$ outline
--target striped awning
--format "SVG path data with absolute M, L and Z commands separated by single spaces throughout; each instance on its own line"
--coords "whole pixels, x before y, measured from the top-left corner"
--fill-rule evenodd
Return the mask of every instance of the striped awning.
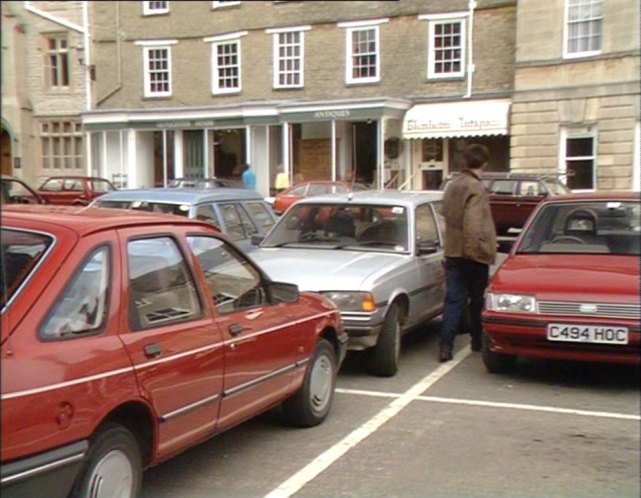
M 415 105 L 406 112 L 403 123 L 403 138 L 409 139 L 422 138 L 438 138 L 495 135 L 507 135 L 509 131 L 509 118 L 510 100 L 488 100 L 486 101 L 470 101 L 446 103 L 424 104 Z

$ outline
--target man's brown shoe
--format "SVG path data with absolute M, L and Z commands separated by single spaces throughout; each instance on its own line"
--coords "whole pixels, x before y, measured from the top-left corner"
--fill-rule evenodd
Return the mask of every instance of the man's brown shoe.
M 449 344 L 443 343 L 441 343 L 439 349 L 439 362 L 446 362 L 452 359 L 452 348 Z

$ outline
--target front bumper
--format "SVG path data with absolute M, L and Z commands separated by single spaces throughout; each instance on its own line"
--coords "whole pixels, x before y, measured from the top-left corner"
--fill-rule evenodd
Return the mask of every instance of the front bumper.
M 0 472 L 0 495 L 4 498 L 64 498 L 68 496 L 84 461 L 89 446 L 87 441 L 81 441 L 30 457 L 8 463 L 3 463 Z
M 345 330 L 349 337 L 347 345 L 347 349 L 357 351 L 367 349 L 376 345 L 380 333 L 383 327 L 384 321 L 384 310 L 380 308 L 370 313 L 364 312 L 349 312 L 341 311 L 341 316 Z
M 593 318 L 588 320 L 564 316 L 517 316 L 510 314 L 485 311 L 483 315 L 483 328 L 489 337 L 489 346 L 491 351 L 511 355 L 532 357 L 536 358 L 638 365 L 641 360 L 640 338 L 641 334 L 641 327 L 632 321 Z M 606 326 L 625 326 L 629 329 L 628 344 L 623 345 L 580 342 L 571 342 L 551 341 L 547 339 L 547 327 L 549 323 L 565 323 L 578 326 L 596 324 Z

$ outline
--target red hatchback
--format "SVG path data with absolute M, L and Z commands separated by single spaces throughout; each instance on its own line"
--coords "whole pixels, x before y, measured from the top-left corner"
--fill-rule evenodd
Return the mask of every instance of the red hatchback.
M 41 197 L 45 199 L 47 203 L 51 204 L 70 205 L 86 205 L 90 204 L 92 200 L 107 192 L 115 191 L 114 185 L 106 179 L 97 177 L 71 176 L 55 176 L 45 180 L 38 190 Z
M 263 272 L 210 224 L 172 216 L 104 209 L 39 206 L 8 206 L 2 208 L 1 297 L 1 496 L 56 498 L 98 496 L 136 497 L 141 487 L 142 470 L 282 402 L 286 419 L 299 427 L 321 424 L 331 408 L 337 370 L 345 354 L 346 339 L 338 311 L 332 302 L 318 294 L 300 293 L 295 285 L 271 282 Z
M 640 287 L 641 204 L 637 192 L 609 192 L 560 196 L 543 202 L 535 211 L 506 259 L 494 275 L 489 285 L 483 319 L 484 332 L 483 359 L 489 372 L 503 372 L 515 366 L 517 356 L 525 356 L 552 359 L 639 364 L 641 306 L 639 301 Z
M 277 194 L 272 205 L 273 212 L 279 215 L 283 213 L 294 203 L 300 199 L 317 195 L 333 193 L 340 193 L 347 192 L 351 190 L 366 190 L 367 188 L 360 184 L 354 184 L 344 181 L 326 181 L 318 180 L 316 181 L 310 181 L 299 183 Z

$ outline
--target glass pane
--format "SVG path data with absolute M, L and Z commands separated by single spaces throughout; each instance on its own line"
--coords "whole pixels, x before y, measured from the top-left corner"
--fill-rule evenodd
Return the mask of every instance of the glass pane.
M 567 139 L 567 148 L 566 155 L 568 158 L 575 157 L 592 157 L 593 153 L 593 137 L 587 137 L 585 138 L 571 138 Z
M 97 250 L 90 258 L 76 273 L 41 328 L 40 333 L 47 337 L 60 337 L 95 331 L 100 328 L 107 316 L 107 305 L 108 285 L 110 280 L 110 262 L 109 251 L 106 247 Z

